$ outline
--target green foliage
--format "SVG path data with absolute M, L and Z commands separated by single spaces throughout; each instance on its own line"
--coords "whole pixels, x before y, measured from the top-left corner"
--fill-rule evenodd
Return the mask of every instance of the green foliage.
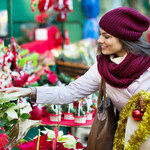
M 25 120 L 31 117 L 28 113 L 25 113 L 23 114 L 19 117 L 23 120 Z
M 63 83 L 67 84 L 67 85 L 74 80 L 73 79 L 73 78 L 68 75 L 67 75 L 63 73 L 59 73 L 61 74 L 57 74 L 58 79 Z
M 0 127 L 3 127 L 5 125 L 6 121 L 7 120 L 1 119 L 0 120 Z
M 18 147 L 14 147 L 10 150 L 20 150 L 20 148 Z
M 76 106 L 74 113 L 73 111 L 74 116 L 78 116 L 78 110 Z M 85 116 L 85 111 L 84 110 L 80 110 L 80 116 Z
M 56 114 L 56 111 L 52 109 L 49 107 L 47 109 L 48 114 L 49 113 Z
M 62 112 L 68 112 L 69 106 L 68 108 L 68 104 L 65 104 L 61 106 L 62 110 Z M 74 108 L 72 109 L 71 107 L 70 112 L 71 113 L 75 113 L 76 111 L 76 109 Z

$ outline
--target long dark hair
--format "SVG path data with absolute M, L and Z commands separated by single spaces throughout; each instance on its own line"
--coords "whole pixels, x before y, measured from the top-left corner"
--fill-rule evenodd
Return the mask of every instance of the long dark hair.
M 150 44 L 148 42 L 141 38 L 142 39 L 139 39 L 135 41 L 129 41 L 121 40 L 120 38 L 120 40 L 123 44 L 124 48 L 127 52 L 131 52 L 131 53 L 143 55 L 143 54 L 146 55 L 150 56 Z
M 150 44 L 148 42 L 141 38 L 142 39 L 139 39 L 135 41 L 128 41 L 120 39 L 120 42 L 124 43 L 123 44 L 123 48 L 128 52 L 136 54 L 145 55 L 150 56 Z M 97 52 L 99 55 L 101 52 L 101 48 L 98 43 L 98 47 Z

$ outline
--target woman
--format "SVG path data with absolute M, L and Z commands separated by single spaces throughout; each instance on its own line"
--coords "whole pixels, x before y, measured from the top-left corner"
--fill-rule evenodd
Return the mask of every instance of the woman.
M 7 88 L 0 91 L 9 93 L 16 92 L 21 92 L 22 96 L 26 96 L 30 97 L 38 103 L 63 104 L 70 103 L 79 100 L 84 97 L 93 93 L 98 90 L 102 77 L 106 83 L 106 91 L 108 95 L 111 99 L 116 108 L 121 111 L 124 106 L 127 102 L 133 95 L 141 90 L 150 91 L 150 46 L 148 43 L 141 39 L 143 32 L 147 30 L 150 24 L 150 20 L 148 18 L 137 11 L 131 8 L 125 7 L 121 7 L 110 11 L 105 14 L 101 19 L 99 23 L 100 29 L 99 28 L 100 34 L 98 41 L 100 53 L 97 57 L 97 63 L 92 66 L 86 73 L 75 81 L 66 86 L 62 87 L 53 87 L 19 88 L 14 87 L 12 88 Z

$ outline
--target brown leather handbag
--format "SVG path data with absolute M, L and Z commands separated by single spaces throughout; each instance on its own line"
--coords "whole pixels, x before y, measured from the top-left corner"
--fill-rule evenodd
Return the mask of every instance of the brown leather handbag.
M 116 111 L 115 110 L 111 101 L 109 98 L 106 98 L 106 88 L 104 80 L 102 78 L 101 82 L 97 104 L 97 111 L 92 125 L 90 133 L 88 139 L 87 146 L 86 150 L 112 150 L 113 148 L 113 141 L 115 132 L 117 125 L 118 116 L 119 116 L 118 112 Z

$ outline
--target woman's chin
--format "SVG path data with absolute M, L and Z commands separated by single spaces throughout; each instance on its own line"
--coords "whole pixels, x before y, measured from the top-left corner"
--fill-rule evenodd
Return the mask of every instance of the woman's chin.
M 105 52 L 102 51 L 102 54 L 105 55 L 111 55 L 109 53 Z

